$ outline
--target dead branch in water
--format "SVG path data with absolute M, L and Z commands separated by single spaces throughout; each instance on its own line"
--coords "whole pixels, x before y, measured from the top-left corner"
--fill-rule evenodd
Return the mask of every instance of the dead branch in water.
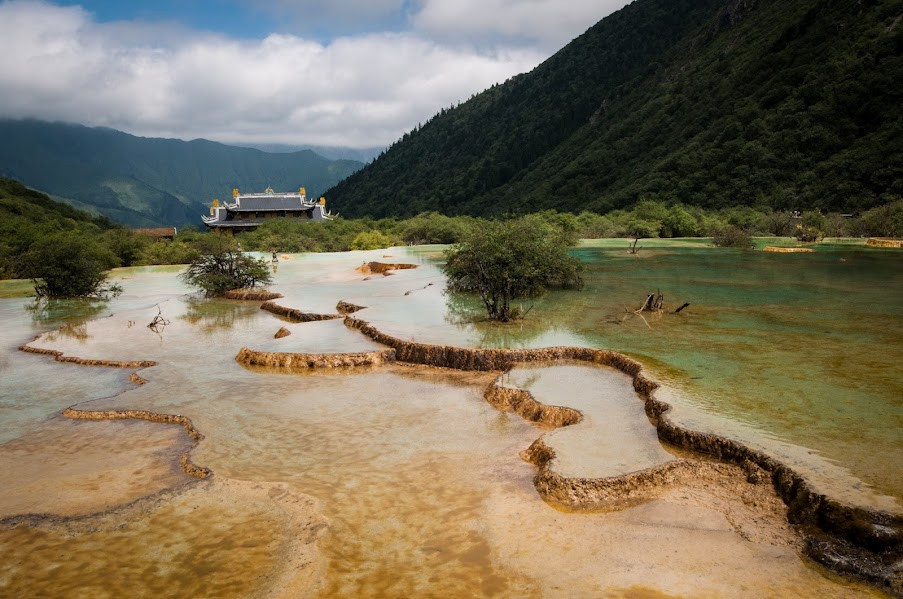
M 648 294 L 644 303 L 641 307 L 633 312 L 638 315 L 642 312 L 647 311 L 652 312 L 661 311 L 663 305 L 664 297 L 659 290 L 655 293 Z
M 157 303 L 158 312 L 151 322 L 146 326 L 159 335 L 165 327 L 170 324 L 170 321 L 162 317 L 162 310 Z
M 625 314 L 621 319 L 620 323 L 622 323 L 631 316 L 639 316 L 643 321 L 650 330 L 651 326 L 647 320 L 643 316 L 641 312 L 643 310 L 639 310 L 631 311 L 625 305 Z
M 655 292 L 647 295 L 643 304 L 637 310 L 631 310 L 624 306 L 625 313 L 620 322 L 622 323 L 628 318 L 632 316 L 639 316 L 648 328 L 652 328 L 647 319 L 643 316 L 643 312 L 651 312 L 660 315 L 663 313 L 664 297 L 659 289 Z M 691 304 L 685 303 L 673 312 L 678 313 Z

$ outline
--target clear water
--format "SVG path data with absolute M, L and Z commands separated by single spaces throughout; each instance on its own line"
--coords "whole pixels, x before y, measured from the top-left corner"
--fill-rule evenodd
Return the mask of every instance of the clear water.
M 903 253 L 841 248 L 806 254 L 785 254 L 697 249 L 648 250 L 637 258 L 617 251 L 585 248 L 579 252 L 587 264 L 587 288 L 580 293 L 549 296 L 541 306 L 550 326 L 566 328 L 588 345 L 611 348 L 631 354 L 650 366 L 657 378 L 679 390 L 694 408 L 749 425 L 767 438 L 804 447 L 851 472 L 883 493 L 903 498 L 903 289 Z M 692 305 L 681 312 L 650 320 L 649 327 L 635 317 L 620 323 L 625 306 L 638 308 L 646 293 L 661 289 L 671 310 L 687 301 Z
M 443 295 L 441 274 L 429 262 L 409 281 L 412 292 L 401 301 L 390 296 L 357 298 L 358 302 L 373 307 L 360 315 L 399 337 L 433 343 L 493 347 L 538 347 L 562 344 L 609 348 L 634 356 L 671 388 L 667 395 L 684 422 L 703 429 L 725 432 L 803 465 L 835 493 L 851 485 L 899 499 L 903 497 L 903 252 L 839 245 L 808 254 L 784 254 L 711 249 L 688 243 L 642 249 L 635 257 L 622 248 L 601 242 L 598 247 L 588 244 L 576 251 L 586 265 L 583 290 L 554 292 L 524 303 L 529 318 L 506 326 L 482 321 L 478 300 Z M 640 318 L 626 313 L 639 307 L 648 293 L 659 291 L 665 296 L 666 313 Z M 422 249 L 419 253 L 435 259 L 439 249 Z M 677 315 L 671 312 L 686 301 L 691 305 Z M 837 477 L 844 477 L 841 485 L 829 485 Z M 878 501 L 878 505 L 893 506 L 893 501 Z
M 533 469 L 516 455 L 544 431 L 489 407 L 481 398 L 487 377 L 400 366 L 347 372 L 288 375 L 241 368 L 233 359 L 240 346 L 276 351 L 363 351 L 374 345 L 336 320 L 293 325 L 259 309 L 259 303 L 200 299 L 187 293 L 172 268 L 120 270 L 126 294 L 99 309 L 64 304 L 42 317 L 26 310 L 23 299 L 0 299 L 0 452 L 12 442 L 40 448 L 41 428 L 64 407 L 80 401 L 88 408 L 131 407 L 188 415 L 207 437 L 193 453 L 194 462 L 211 467 L 221 479 L 259 485 L 277 482 L 316 499 L 330 526 L 320 545 L 328 565 L 321 590 L 329 596 L 469 595 L 550 596 L 647 588 L 672 593 L 728 593 L 735 588 L 800 596 L 856 592 L 809 569 L 790 551 L 752 546 L 701 508 L 651 505 L 616 515 L 565 515 L 542 504 L 531 484 Z M 473 300 L 444 296 L 434 248 L 293 257 L 279 264 L 275 285 L 289 307 L 331 313 L 340 298 L 369 307 L 359 315 L 395 335 L 434 343 L 488 346 L 588 345 L 621 350 L 640 358 L 669 388 L 661 391 L 685 422 L 749 440 L 818 472 L 839 496 L 854 486 L 853 500 L 880 505 L 901 498 L 901 322 L 899 254 L 850 249 L 803 255 L 769 255 L 680 247 L 643 250 L 636 258 L 620 249 L 583 247 L 587 285 L 583 291 L 554 293 L 535 301 L 527 321 L 495 326 L 472 316 Z M 160 593 L 170 575 L 185 578 L 168 547 L 188 557 L 196 549 L 212 559 L 189 574 L 214 583 L 224 567 L 241 581 L 242 546 L 228 540 L 280 528 L 255 503 L 254 520 L 243 521 L 238 510 L 183 498 L 135 519 L 134 527 L 74 535 L 18 528 L 0 534 L 0 546 L 20 557 L 0 568 L 0 585 L 58 595 L 79 587 L 54 573 L 85 551 L 101 564 L 148 562 L 132 589 L 138 596 Z M 88 358 L 156 360 L 159 364 L 140 373 L 150 382 L 134 389 L 126 383 L 127 371 L 67 365 L 15 351 L 17 345 L 60 324 L 69 325 L 42 338 L 37 345 Z M 667 304 L 692 303 L 681 315 L 624 319 L 624 306 L 635 307 L 655 288 L 664 292 Z M 365 278 L 353 268 L 372 259 L 419 263 L 419 269 Z M 167 527 L 166 510 L 187 512 L 203 508 L 206 517 Z M 96 591 L 100 569 L 65 570 Z M 159 311 L 170 323 L 157 334 L 145 326 Z M 272 555 L 252 542 L 249 568 Z M 573 567 L 582 573 L 562 587 L 554 574 Z M 644 421 L 629 410 L 617 420 L 642 429 Z M 664 460 L 649 426 L 645 450 Z M 223 526 L 207 535 L 208 522 L 227 512 Z M 281 325 L 292 330 L 288 338 L 272 338 Z M 540 393 L 549 370 L 532 382 Z M 671 555 L 674 546 L 686 546 L 682 560 Z M 688 518 L 688 523 L 662 525 L 663 519 Z M 673 506 L 687 500 L 686 495 L 667 498 Z M 194 580 L 192 595 L 207 588 Z M 544 560 L 553 572 L 534 567 Z

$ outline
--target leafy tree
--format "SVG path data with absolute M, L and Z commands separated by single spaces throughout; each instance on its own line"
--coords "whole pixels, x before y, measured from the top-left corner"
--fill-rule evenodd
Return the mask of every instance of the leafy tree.
M 727 208 L 721 211 L 721 216 L 729 225 L 734 226 L 749 232 L 757 231 L 764 232 L 768 226 L 766 215 L 761 211 L 751 207 L 745 206 L 738 206 Z
M 199 257 L 200 253 L 195 247 L 193 243 L 184 241 L 180 239 L 171 241 L 167 240 L 159 240 L 149 244 L 142 251 L 136 263 L 142 265 L 173 264 L 187 264 L 192 262 Z
M 814 242 L 823 237 L 824 233 L 816 227 L 804 224 L 797 224 L 794 235 L 799 242 Z
M 201 242 L 201 253 L 180 276 L 184 282 L 201 290 L 209 297 L 222 295 L 229 290 L 264 286 L 272 282 L 272 275 L 266 261 L 246 255 L 237 248 L 237 243 L 233 238 L 212 234 Z
M 713 244 L 719 247 L 729 247 L 743 249 L 752 249 L 754 245 L 752 238 L 748 232 L 734 225 L 728 225 L 715 233 L 713 236 Z
M 414 217 L 401 222 L 396 228 L 399 235 L 405 242 L 417 244 L 448 244 L 457 242 L 463 234 L 468 219 L 460 217 L 450 217 L 434 212 L 420 214 Z
M 372 231 L 363 232 L 357 235 L 351 244 L 351 250 L 367 250 L 385 248 L 397 244 L 397 239 L 391 235 L 385 234 L 378 230 L 370 230 Z
M 629 220 L 626 224 L 626 234 L 634 240 L 629 251 L 634 254 L 637 253 L 637 247 L 638 241 L 644 238 L 654 237 L 658 236 L 658 232 L 660 227 L 659 223 L 644 220 L 634 217 Z
M 681 205 L 674 205 L 669 209 L 662 222 L 662 230 L 661 232 L 664 237 L 691 237 L 699 234 L 699 225 L 695 217 Z
M 638 202 L 632 209 L 633 215 L 640 220 L 644 221 L 660 226 L 663 221 L 668 217 L 669 211 L 668 207 L 662 202 L 647 198 Z
M 132 266 L 138 262 L 143 252 L 153 241 L 147 237 L 136 233 L 126 228 L 113 228 L 101 234 L 101 242 L 105 245 L 118 257 L 120 266 Z
M 587 211 L 583 211 L 577 216 L 578 232 L 579 237 L 584 238 L 602 238 L 615 236 L 615 226 L 610 217 Z
M 821 211 L 816 209 L 817 210 L 806 211 L 802 213 L 801 217 L 803 226 L 811 228 L 822 232 L 826 227 L 827 221 L 825 215 L 823 215 Z
M 50 235 L 35 241 L 21 257 L 19 270 L 26 276 L 33 279 L 37 295 L 43 297 L 88 297 L 105 298 L 119 295 L 122 291 L 120 285 L 107 283 L 107 271 L 118 264 L 118 258 L 108 249 L 99 244 L 96 240 L 76 231 L 65 231 Z
M 889 203 L 883 206 L 877 207 L 862 214 L 862 221 L 865 229 L 870 235 L 886 237 L 903 237 L 903 199 L 896 197 Z
M 775 211 L 765 216 L 763 220 L 765 232 L 778 236 L 789 236 L 793 231 L 793 220 L 791 212 L 781 211 Z
M 562 287 L 574 287 L 582 285 L 579 261 L 567 251 L 573 239 L 559 229 L 536 218 L 522 218 L 506 222 L 489 222 L 470 229 L 461 241 L 446 252 L 445 272 L 448 277 L 448 288 L 453 291 L 476 292 L 486 308 L 490 320 L 508 322 L 517 317 L 517 311 L 511 307 L 511 300 L 536 296 L 549 288 Z

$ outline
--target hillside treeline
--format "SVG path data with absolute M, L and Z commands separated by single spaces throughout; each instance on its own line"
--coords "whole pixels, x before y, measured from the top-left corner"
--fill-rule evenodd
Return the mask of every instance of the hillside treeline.
M 375 161 L 326 192 L 332 205 L 348 216 L 409 216 L 426 211 L 483 216 L 520 214 L 544 210 L 605 212 L 630 206 L 643 199 L 718 209 L 740 205 L 782 211 L 860 212 L 903 198 L 903 10 L 898 0 L 796 0 L 637 0 L 595 25 L 531 72 L 517 76 L 437 115 L 402 138 Z
M 103 217 L 95 217 L 53 200 L 12 180 L 0 178 L 0 278 L 30 278 L 39 246 L 68 247 L 74 252 L 90 252 L 108 268 L 119 266 L 190 263 L 204 250 L 206 237 L 215 233 L 188 229 L 180 231 L 174 240 L 156 240 L 117 225 Z M 818 237 L 903 236 L 903 200 L 876 208 L 855 216 L 810 211 L 799 213 L 740 207 L 712 210 L 678 204 L 671 205 L 646 200 L 626 210 L 616 210 L 604 215 L 586 211 L 576 215 L 549 210 L 529 216 L 561 228 L 571 238 L 713 236 L 728 228 L 739 229 L 750 235 L 793 236 L 804 230 Z M 329 252 L 377 248 L 410 244 L 451 244 L 460 240 L 468 228 L 481 226 L 487 219 L 465 216 L 452 217 L 432 212 L 405 219 L 340 218 L 326 223 L 307 223 L 289 219 L 275 219 L 237 238 L 243 250 L 267 252 Z

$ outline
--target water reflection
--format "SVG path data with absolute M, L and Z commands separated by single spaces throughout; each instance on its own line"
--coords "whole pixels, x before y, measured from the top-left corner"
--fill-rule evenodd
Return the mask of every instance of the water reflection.
M 487 322 L 477 296 L 448 295 L 444 298 L 425 292 L 368 311 L 362 317 L 400 337 L 438 344 L 508 347 L 559 345 L 579 345 L 619 350 L 640 359 L 660 380 L 681 390 L 680 398 L 697 409 L 757 428 L 771 438 L 808 448 L 849 469 L 883 492 L 903 498 L 903 478 L 900 474 L 903 382 L 898 366 L 903 360 L 903 269 L 899 269 L 899 253 L 856 248 L 839 248 L 807 254 L 776 254 L 686 247 L 654 248 L 632 257 L 622 248 L 584 247 L 576 251 L 585 264 L 585 289 L 550 292 L 531 301 L 534 307 L 525 319 L 510 326 Z M 640 306 L 648 293 L 660 290 L 665 297 L 665 313 L 623 317 Z M 677 315 L 672 311 L 685 302 L 691 305 Z
M 487 380 L 406 366 L 343 374 L 274 377 L 240 368 L 231 357 L 242 346 L 341 351 L 361 342 L 337 320 L 300 324 L 287 339 L 272 340 L 278 322 L 255 303 L 182 297 L 174 276 L 140 275 L 129 281 L 138 307 L 117 306 L 117 316 L 87 325 L 92 338 L 72 353 L 90 357 L 155 359 L 161 363 L 144 374 L 150 383 L 93 403 L 93 408 L 142 409 L 187 415 L 206 436 L 192 459 L 214 469 L 217 481 L 243 479 L 269 501 L 284 492 L 263 486 L 281 480 L 289 492 L 314 495 L 331 524 L 321 546 L 328 562 L 325 595 L 447 596 L 561 594 L 561 572 L 568 572 L 567 588 L 571 595 L 592 596 L 609 587 L 648 584 L 688 595 L 708 585 L 726 595 L 738 587 L 752 594 L 785 594 L 790 586 L 818 595 L 827 583 L 799 562 L 792 548 L 750 551 L 750 540 L 734 534 L 722 516 L 699 507 L 715 502 L 675 495 L 623 515 L 592 514 L 577 516 L 551 511 L 538 500 L 530 479 L 534 471 L 516 456 L 540 434 L 518 417 L 497 412 L 482 399 Z M 772 263 L 753 264 L 713 251 L 710 257 L 671 252 L 630 260 L 597 253 L 587 291 L 550 293 L 537 301 L 527 320 L 506 326 L 462 316 L 482 310 L 477 298 L 441 296 L 431 267 L 365 281 L 350 275 L 361 254 L 304 257 L 279 269 L 287 302 L 314 311 L 329 311 L 340 298 L 371 306 L 360 314 L 421 340 L 490 346 L 576 344 L 572 340 L 654 356 L 732 396 L 710 400 L 711 411 L 783 418 L 769 429 L 796 435 L 823 434 L 829 441 L 849 435 L 850 424 L 824 409 L 846 410 L 842 401 L 825 407 L 814 369 L 824 355 L 799 348 L 823 337 L 825 321 L 779 302 L 751 308 L 744 300 Z M 21 595 L 116 587 L 107 574 L 135 568 L 121 585 L 135 594 L 226 594 L 222 585 L 247 596 L 268 576 L 277 551 L 258 543 L 310 537 L 309 530 L 291 530 L 243 497 L 223 496 L 217 487 L 202 495 L 162 502 L 156 514 L 121 516 L 107 529 L 57 537 L 25 527 L 0 532 L 0 545 L 11 558 L 10 591 Z M 63 406 L 97 396 L 93 384 L 74 389 L 75 383 L 128 373 L 82 368 L 14 352 L 21 366 L 0 378 L 1 433 L 21 434 L 23 412 L 34 405 L 30 418 L 42 418 Z M 651 331 L 638 321 L 614 327 L 603 320 L 658 286 L 667 296 L 696 303 L 688 314 L 664 316 Z M 163 288 L 174 298 L 162 311 L 173 320 L 166 343 L 157 344 L 145 329 Z M 868 315 L 855 326 L 837 329 L 822 341 L 833 353 L 858 332 L 875 342 Z M 601 393 L 601 385 L 563 370 L 548 395 L 560 404 L 560 382 Z M 794 370 L 809 388 L 801 397 L 772 396 L 771 387 L 795 385 Z M 772 364 L 775 339 L 789 347 L 797 362 Z M 656 439 L 637 402 L 631 404 L 636 425 Z M 520 383 L 536 390 L 543 382 L 522 368 Z M 877 299 L 884 328 L 900 321 Z M 856 428 L 861 446 L 875 441 L 865 422 Z M 756 384 L 763 362 L 777 381 Z M 893 419 L 872 424 L 896 436 Z M 862 356 L 845 356 L 844 363 L 862 368 Z M 877 460 L 891 475 L 900 471 L 890 460 Z M 783 264 L 797 281 L 801 265 Z M 116 378 L 101 386 L 108 390 L 123 386 Z M 53 348 L 72 350 L 67 338 Z M 731 276 L 725 268 L 753 271 Z M 741 373 L 744 360 L 757 367 Z M 41 394 L 53 400 L 35 406 Z M 612 409 L 598 415 L 612 420 Z
M 52 326 L 64 321 L 77 320 L 83 323 L 98 316 L 108 308 L 108 302 L 91 299 L 74 298 L 58 299 L 40 297 L 24 304 L 24 308 L 30 315 L 33 323 L 42 327 Z
M 240 323 L 248 323 L 260 314 L 259 302 L 248 302 L 229 300 L 190 297 L 185 300 L 186 311 L 180 318 L 195 326 L 205 333 L 211 333 L 217 330 L 228 329 L 233 327 Z
M 501 347 L 505 348 L 529 346 L 552 328 L 552 323 L 538 318 L 525 318 L 533 311 L 537 297 L 518 303 L 518 311 L 526 317 L 506 323 L 493 322 L 488 319 L 485 308 L 479 298 L 470 294 L 444 291 L 446 309 L 445 322 L 463 328 L 473 328 L 475 334 L 474 341 L 475 345 L 481 347 Z

